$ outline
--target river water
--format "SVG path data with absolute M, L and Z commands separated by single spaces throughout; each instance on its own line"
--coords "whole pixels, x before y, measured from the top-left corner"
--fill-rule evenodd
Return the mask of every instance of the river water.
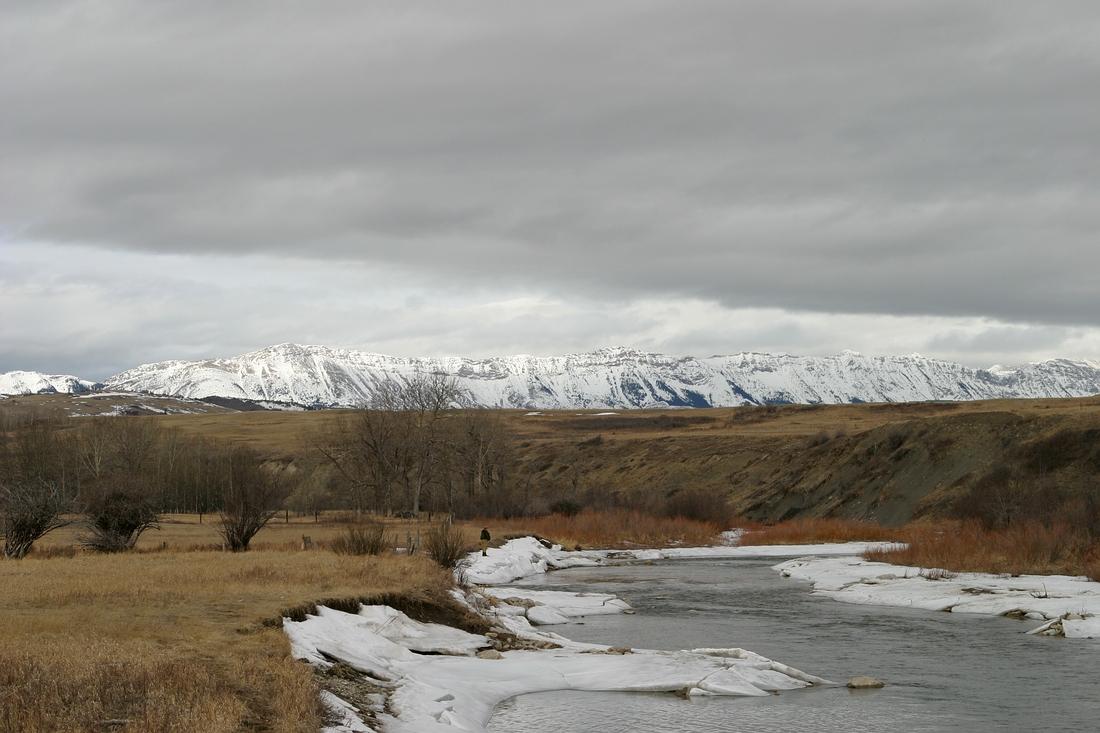
M 1027 636 L 1024 632 L 1036 622 L 898 608 L 858 606 L 811 595 L 808 584 L 782 577 L 771 568 L 778 559 L 685 561 L 565 570 L 531 578 L 521 585 L 562 590 L 612 593 L 630 602 L 638 614 L 590 617 L 580 624 L 549 628 L 576 640 L 642 648 L 685 649 L 704 647 L 742 647 L 803 670 L 842 683 L 854 675 L 871 675 L 888 683 L 882 690 L 851 691 L 842 687 L 790 691 L 762 698 L 726 697 L 684 699 L 668 694 L 557 692 L 523 695 L 500 704 L 488 728 L 498 733 L 617 733 L 742 731 L 840 733 L 902 731 L 906 733 L 1010 731 L 1100 731 L 1100 641 Z

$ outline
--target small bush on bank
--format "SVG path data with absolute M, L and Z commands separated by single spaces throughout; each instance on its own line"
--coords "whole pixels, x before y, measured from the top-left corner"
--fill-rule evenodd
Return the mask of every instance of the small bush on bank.
M 65 526 L 68 522 L 61 514 L 71 506 L 71 500 L 56 483 L 43 480 L 17 483 L 0 484 L 0 533 L 4 538 L 3 557 L 18 559 L 28 555 L 36 541 L 52 530 Z
M 713 524 L 727 528 L 731 527 L 731 512 L 725 495 L 719 492 L 696 489 L 692 489 L 678 492 L 667 498 L 664 509 L 664 514 L 670 517 L 675 517 Z
M 134 493 L 114 491 L 95 498 L 86 509 L 87 533 L 79 539 L 86 548 L 99 552 L 122 552 L 132 549 L 145 530 L 158 528 L 159 517 L 152 504 L 147 498 Z
M 427 534 L 424 543 L 424 547 L 428 554 L 436 563 L 445 568 L 456 568 L 465 557 L 467 553 L 465 540 L 462 531 L 450 523 L 445 523 L 432 528 Z
M 583 507 L 578 502 L 567 499 L 564 499 L 553 502 L 549 507 L 550 513 L 561 515 L 567 517 L 573 517 L 580 513 Z
M 383 526 L 379 524 L 362 527 L 349 527 L 331 541 L 330 546 L 335 553 L 343 555 L 380 555 L 392 547 L 392 541 L 387 537 Z

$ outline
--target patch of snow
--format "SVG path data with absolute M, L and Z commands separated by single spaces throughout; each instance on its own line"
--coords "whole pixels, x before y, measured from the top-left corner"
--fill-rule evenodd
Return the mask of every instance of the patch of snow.
M 818 557 L 793 560 L 774 566 L 783 576 L 811 582 L 816 593 L 844 602 L 870 605 L 899 606 L 958 613 L 1010 616 L 1048 620 L 1035 633 L 1055 633 L 1073 638 L 1100 638 L 1100 584 L 1083 577 L 1025 575 L 1016 577 L 977 573 L 945 573 L 921 568 L 866 561 L 856 557 L 824 558 Z
M 531 536 L 512 540 L 500 548 L 488 548 L 486 556 L 477 551 L 469 555 L 462 573 L 467 582 L 482 585 L 499 585 L 521 578 L 545 572 L 549 569 L 583 566 L 594 566 L 600 564 L 600 560 L 587 554 L 563 551 L 560 545 L 547 546 Z
M 320 695 L 322 703 L 331 718 L 335 719 L 335 725 L 323 727 L 321 733 L 372 733 L 372 729 L 366 725 L 355 708 L 337 696 L 323 689 Z
M 883 549 L 899 546 L 892 543 L 872 542 L 854 542 L 825 544 L 742 546 L 725 545 L 705 547 L 654 549 L 565 551 L 559 545 L 547 546 L 530 536 L 510 541 L 500 548 L 490 548 L 486 557 L 479 552 L 471 553 L 467 559 L 463 575 L 466 581 L 480 585 L 500 585 L 555 569 L 583 566 L 594 566 L 613 561 L 650 561 L 676 559 L 770 558 L 832 555 L 845 556 L 859 555 L 873 549 Z M 734 542 L 739 536 L 738 529 L 723 534 L 723 542 Z
M 580 593 L 522 588 L 493 586 L 485 592 L 488 596 L 506 602 L 515 598 L 532 605 L 524 615 L 535 625 L 546 625 L 550 623 L 566 623 L 573 619 L 596 615 L 622 614 L 632 612 L 629 604 L 613 595 L 596 593 Z M 542 608 L 550 609 L 563 620 L 552 622 L 536 621 L 531 612 Z M 505 615 L 517 615 L 510 609 L 504 612 Z
M 558 649 L 518 650 L 488 653 L 488 658 L 478 658 L 471 648 L 462 656 L 417 654 L 404 644 L 412 637 L 421 644 L 453 649 L 454 629 L 433 624 L 419 624 L 393 609 L 365 606 L 356 615 L 324 608 L 300 622 L 284 619 L 284 629 L 290 639 L 294 656 L 326 669 L 338 660 L 383 683 L 390 691 L 387 705 L 371 712 L 388 733 L 427 733 L 431 731 L 483 731 L 497 703 L 521 694 L 554 690 L 676 692 L 692 696 L 764 696 L 776 692 L 832 683 L 742 649 L 705 649 L 678 651 L 612 650 L 606 647 L 569 643 Z M 344 722 L 326 729 L 326 733 L 360 733 L 369 729 L 353 708 L 335 696 L 327 695 L 324 704 Z M 528 626 L 527 636 L 550 642 L 562 640 L 559 636 L 534 631 Z

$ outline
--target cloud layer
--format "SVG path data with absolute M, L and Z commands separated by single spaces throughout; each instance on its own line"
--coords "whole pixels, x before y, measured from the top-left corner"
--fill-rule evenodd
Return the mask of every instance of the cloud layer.
M 779 348 L 792 351 L 921 349 L 956 358 L 1015 360 L 1077 347 L 1097 356 L 1100 184 L 1099 10 L 1090 2 L 1061 2 L 1056 10 L 1030 2 L 741 2 L 463 3 L 74 2 L 5 2 L 0 13 L 0 233 L 4 314 L 39 320 L 29 331 L 4 324 L 0 369 L 46 362 L 102 371 L 164 356 L 205 355 L 294 338 L 419 353 L 554 352 L 617 343 L 702 352 Z M 68 325 L 85 320 L 93 300 L 100 310 L 82 345 L 68 339 Z M 51 257 L 78 257 L 86 268 L 72 272 Z M 769 321 L 749 328 L 727 324 L 748 314 Z M 204 309 L 238 318 L 202 320 Z M 173 329 L 153 341 L 149 329 Z M 298 325 L 306 308 L 314 325 Z

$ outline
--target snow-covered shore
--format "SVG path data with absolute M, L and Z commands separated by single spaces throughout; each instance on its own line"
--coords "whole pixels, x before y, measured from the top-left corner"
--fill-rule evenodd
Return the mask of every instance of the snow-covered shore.
M 862 560 L 858 557 L 807 557 L 782 563 L 774 567 L 784 576 L 811 582 L 816 593 L 844 602 L 870 605 L 901 606 L 940 611 L 1018 617 L 1044 622 L 1028 632 L 1077 638 L 1100 638 L 1100 584 L 1082 577 L 1025 575 L 1017 577 L 977 573 L 952 573 Z
M 511 540 L 499 548 L 490 548 L 485 556 L 472 552 L 462 573 L 466 582 L 481 585 L 496 585 L 509 583 L 550 570 L 584 566 L 597 566 L 617 561 L 644 561 L 680 559 L 770 558 L 820 556 L 858 556 L 869 550 L 891 547 L 891 543 L 873 542 L 856 542 L 825 544 L 741 546 L 734 544 L 739 536 L 735 531 L 723 535 L 730 544 L 703 547 L 625 550 L 598 550 L 568 551 L 530 537 Z
M 286 619 L 283 626 L 291 641 L 293 655 L 326 670 L 341 662 L 357 671 L 374 691 L 362 696 L 359 710 L 329 691 L 323 699 L 336 722 L 325 733 L 359 733 L 372 730 L 400 733 L 440 731 L 484 731 L 497 703 L 517 695 L 550 690 L 672 692 L 692 696 L 761 696 L 780 691 L 832 683 L 742 649 L 702 649 L 678 651 L 629 650 L 579 643 L 533 628 L 522 606 L 499 602 L 474 591 L 465 600 L 495 622 L 499 632 L 475 634 L 436 624 L 418 622 L 387 606 L 362 606 L 356 615 L 323 607 L 300 623 Z M 510 595 L 517 589 L 507 589 L 499 595 L 532 603 L 563 618 L 593 612 L 624 612 L 628 607 L 622 602 L 607 604 L 609 597 L 553 592 L 524 591 L 523 599 Z

